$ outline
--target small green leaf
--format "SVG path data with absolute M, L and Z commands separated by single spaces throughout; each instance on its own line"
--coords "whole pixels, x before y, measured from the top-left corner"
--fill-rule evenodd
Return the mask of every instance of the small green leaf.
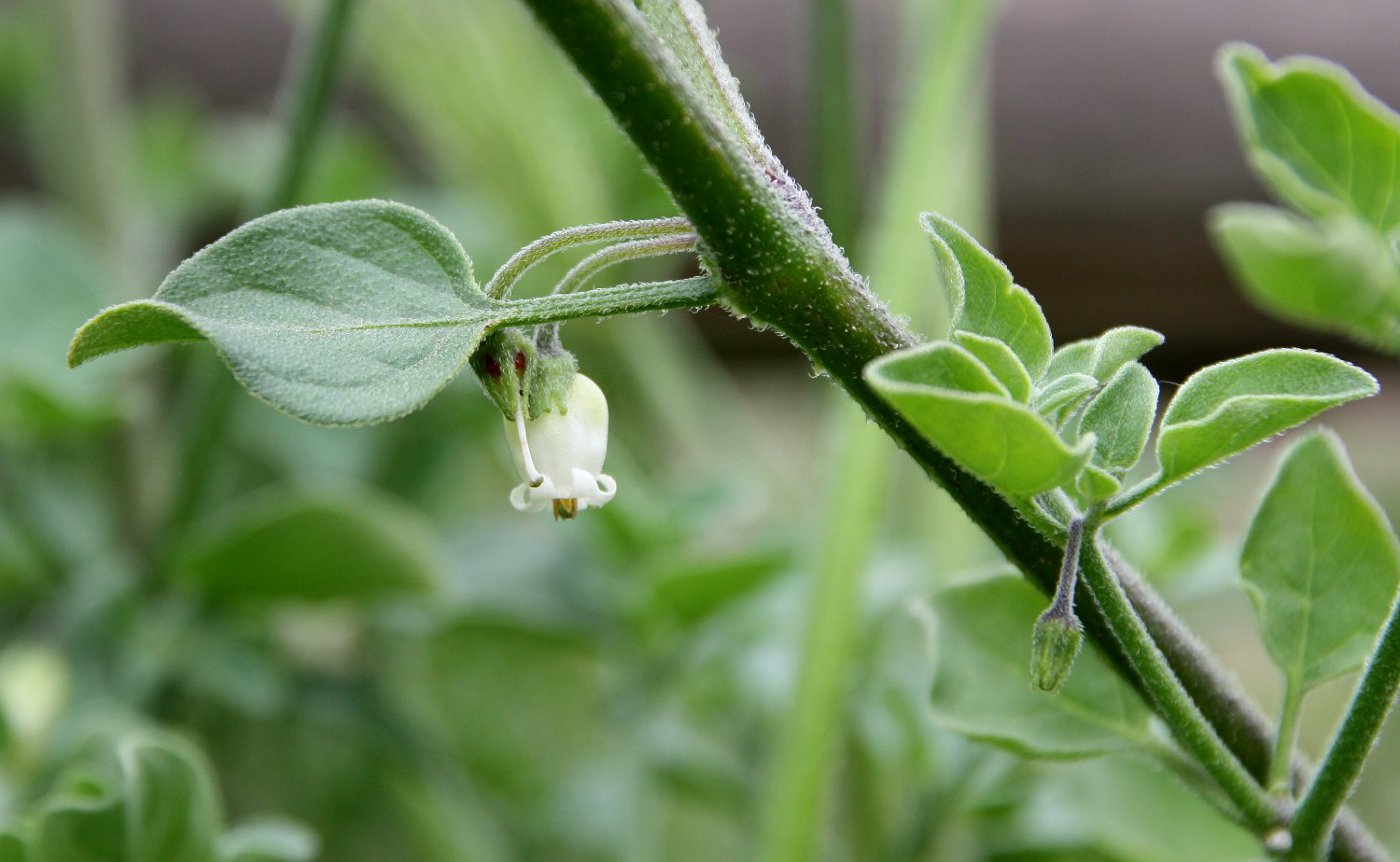
M 1161 487 L 1238 453 L 1329 408 L 1374 394 L 1379 390 L 1376 381 L 1367 372 L 1329 355 L 1301 349 L 1278 349 L 1265 351 L 1206 367 L 1186 380 L 1165 411 L 1156 449 L 1162 472 L 1157 481 Z
M 286 209 L 249 222 L 185 261 L 163 282 L 152 298 L 109 308 L 82 326 L 70 345 L 69 362 L 73 367 L 106 353 L 146 344 L 208 339 L 233 372 L 252 393 L 293 416 L 322 425 L 364 424 L 391 420 L 419 408 L 458 373 L 499 312 L 499 305 L 486 298 L 474 283 L 469 260 L 449 231 L 425 214 L 404 205 L 381 201 L 361 201 Z
M 242 508 L 232 520 L 205 530 L 184 556 L 182 569 L 203 592 L 222 599 L 322 601 L 336 599 L 368 601 L 397 594 L 423 592 L 436 580 L 429 533 L 413 513 L 389 501 L 360 492 L 333 497 L 293 495 Z
M 1050 329 L 1038 304 L 1028 291 L 1015 284 L 1008 269 L 959 226 L 937 213 L 923 213 L 920 223 L 932 241 L 949 299 L 952 327 L 1002 341 L 1015 353 L 1032 379 L 1039 378 L 1049 361 L 1053 347 Z
M 1037 414 L 1025 405 L 1010 400 L 1003 385 L 967 350 L 947 342 L 936 342 L 889 354 L 867 365 L 865 376 L 878 393 L 902 414 L 927 439 L 980 478 L 1013 497 L 1024 497 L 1050 490 L 1072 480 L 1088 460 L 1095 441 L 1088 435 L 1073 449 Z
M 1087 374 L 1077 373 L 1069 373 L 1054 380 L 1037 394 L 1032 403 L 1035 410 L 1057 427 L 1091 394 L 1101 385 L 1097 379 Z
M 1147 328 L 1135 326 L 1122 326 L 1107 330 L 1096 339 L 1089 373 L 1101 381 L 1107 382 L 1125 365 L 1136 360 L 1165 341 L 1163 334 Z
M 1151 432 L 1156 413 L 1159 385 L 1145 367 L 1136 362 L 1129 362 L 1120 369 L 1086 407 L 1079 426 L 1081 433 L 1092 433 L 1097 437 L 1093 462 L 1111 472 L 1120 475 L 1134 466 L 1140 458 Z
M 938 615 L 938 666 L 933 691 L 934 718 L 957 733 L 1032 757 L 1067 759 L 1087 757 L 1133 748 L 1150 740 L 1149 712 L 1139 697 L 1121 681 L 1097 651 L 1090 649 L 1078 657 L 1073 671 L 1054 696 L 1037 690 L 1027 683 L 1027 656 L 1032 655 L 1032 634 L 1046 599 L 1019 576 L 1001 575 L 988 580 L 941 591 L 934 602 Z
M 1394 353 L 1400 353 L 1400 256 L 1370 230 L 1345 217 L 1314 223 L 1285 210 L 1256 204 L 1233 204 L 1212 211 L 1210 225 L 1215 241 L 1235 276 L 1259 305 L 1289 320 L 1335 330 Z
M 1400 584 L 1400 546 L 1382 510 L 1358 480 L 1338 439 L 1326 431 L 1306 436 L 1288 451 L 1251 524 L 1241 560 L 1241 575 L 1256 612 L 1268 654 L 1300 692 L 1362 666 Z
M 1250 161 L 1262 177 L 1282 198 L 1309 215 L 1320 218 L 1345 210 L 1385 234 L 1400 224 L 1400 116 L 1367 93 L 1345 69 L 1315 58 L 1299 57 L 1272 64 L 1256 47 L 1233 44 L 1222 51 L 1217 66 Z
M 1087 465 L 1077 480 L 1075 488 L 1077 494 L 1081 499 L 1093 503 L 1107 500 L 1119 491 L 1122 486 L 1120 479 L 1112 473 L 1091 463 Z
M 964 331 L 954 331 L 953 341 L 971 353 L 990 371 L 1005 388 L 1013 400 L 1024 403 L 1029 400 L 1032 386 L 1030 378 L 1024 366 L 1014 352 L 1004 343 L 996 339 Z
M 1107 382 L 1124 364 L 1136 360 L 1163 342 L 1165 337 L 1150 329 L 1134 326 L 1123 326 L 1109 329 L 1096 338 L 1079 340 L 1062 346 L 1054 354 L 1044 376 L 1047 385 L 1070 374 L 1084 374 L 1092 376 L 1100 382 Z
M 128 860 L 187 860 L 191 862 L 214 862 L 216 838 L 222 830 L 222 808 L 210 766 L 193 746 L 177 738 L 166 736 L 142 736 L 126 740 L 120 745 L 118 755 L 123 773 L 127 824 L 130 830 Z

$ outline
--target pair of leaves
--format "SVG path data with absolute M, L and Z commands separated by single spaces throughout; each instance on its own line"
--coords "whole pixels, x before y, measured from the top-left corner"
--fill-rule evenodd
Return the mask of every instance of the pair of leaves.
M 1152 430 L 1158 396 L 1158 384 L 1136 359 L 1162 341 L 1160 334 L 1138 327 L 1123 327 L 1054 350 L 1048 326 L 1032 296 L 1014 283 L 1008 269 L 955 224 L 930 213 L 923 218 L 947 285 L 953 317 L 951 338 L 892 353 L 869 364 L 865 375 L 873 387 L 929 440 L 970 471 L 1012 498 L 1025 498 L 1063 486 L 1087 502 L 1106 500 L 1119 491 L 1121 479 L 1140 459 Z M 1319 352 L 1286 349 L 1261 352 L 1203 369 L 1184 383 L 1164 414 L 1156 450 L 1160 468 L 1153 487 L 1160 489 L 1250 447 L 1333 406 L 1376 392 L 1376 382 L 1362 370 Z
M 137 734 L 120 742 L 114 769 L 106 776 L 91 775 L 74 780 L 66 790 L 44 804 L 26 833 L 7 834 L 0 846 L 0 858 L 36 862 L 150 862 L 154 860 L 181 860 L 185 862 L 307 862 L 317 852 L 316 840 L 298 825 L 268 822 L 224 832 L 222 805 L 209 764 L 190 743 L 167 735 Z
M 1359 668 L 1369 655 L 1378 629 L 1385 619 L 1400 584 L 1400 546 L 1382 510 L 1356 477 L 1339 440 L 1326 431 L 1304 437 L 1287 452 L 1251 523 L 1241 561 L 1241 575 L 1256 612 L 1268 653 L 1299 695 L 1321 683 Z
M 1313 58 L 1295 58 L 1274 64 L 1251 46 L 1230 46 L 1222 52 L 1218 67 L 1249 160 L 1267 187 L 1303 216 L 1276 207 L 1238 204 L 1218 208 L 1211 216 L 1211 229 L 1224 257 L 1252 297 L 1269 310 L 1296 321 L 1335 330 L 1392 353 L 1400 353 L 1400 116 L 1368 94 L 1343 68 Z
M 382 201 L 361 201 L 286 209 L 249 222 L 186 260 L 164 280 L 152 298 L 107 308 L 80 328 L 70 345 L 69 364 L 75 367 L 95 357 L 134 346 L 208 340 L 244 386 L 277 409 L 316 424 L 355 425 L 386 421 L 418 409 L 457 374 L 489 328 L 500 321 L 502 305 L 487 298 L 476 284 L 468 257 L 449 231 L 426 214 L 405 205 Z

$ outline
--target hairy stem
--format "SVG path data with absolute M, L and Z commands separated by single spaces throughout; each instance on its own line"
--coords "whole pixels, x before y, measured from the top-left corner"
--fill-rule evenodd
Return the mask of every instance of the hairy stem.
M 874 298 L 830 239 L 828 231 L 800 195 L 785 194 L 731 133 L 708 113 L 663 45 L 651 33 L 633 5 L 616 0 L 525 0 L 597 93 L 691 219 L 724 282 L 726 298 L 734 308 L 782 331 L 837 383 L 952 496 L 1007 557 L 1047 594 L 1052 591 L 1063 556 L 1062 548 L 1024 521 L 1009 503 L 925 441 L 869 387 L 861 374 L 866 363 L 890 351 L 915 344 L 915 337 Z M 1182 664 L 1172 670 L 1193 680 L 1186 690 L 1206 689 L 1209 720 L 1243 734 L 1242 748 L 1269 750 L 1269 731 L 1236 720 L 1228 706 L 1244 700 L 1203 650 L 1176 652 Z M 1087 633 L 1122 668 L 1131 667 L 1106 618 L 1095 609 L 1084 607 L 1080 614 Z M 1156 615 L 1148 629 L 1172 632 L 1184 643 L 1193 640 L 1187 629 L 1161 603 L 1144 603 Z M 1383 860 L 1360 829 L 1340 844 L 1342 859 Z
M 626 242 L 648 238 L 678 236 L 691 232 L 691 226 L 683 217 L 622 221 L 576 226 L 557 231 L 535 240 L 518 251 L 497 270 L 484 288 L 486 295 L 494 299 L 501 299 L 509 295 L 514 286 L 532 267 L 553 255 L 579 246 L 609 242 Z
M 1395 605 L 1377 646 L 1356 688 L 1351 704 L 1313 779 L 1295 812 L 1292 826 L 1294 860 L 1317 859 L 1325 844 L 1333 823 L 1355 787 L 1367 758 L 1400 692 L 1400 600 Z
M 613 266 L 626 262 L 668 255 L 693 250 L 697 237 L 692 232 L 631 241 L 612 246 L 590 255 L 569 270 L 555 287 L 552 293 L 559 294 L 572 293 L 584 287 L 597 274 Z
M 1278 826 L 1282 818 L 1269 796 L 1223 742 L 1178 679 L 1130 602 L 1117 577 L 1095 543 L 1091 542 L 1090 551 L 1083 560 L 1083 577 L 1139 680 L 1179 743 L 1202 764 L 1236 807 L 1246 823 L 1262 837 Z
M 721 299 L 716 280 L 708 275 L 683 280 L 623 285 L 566 294 L 552 294 L 540 297 L 511 300 L 500 304 L 500 326 L 528 326 L 574 319 L 686 308 L 695 309 L 714 304 Z

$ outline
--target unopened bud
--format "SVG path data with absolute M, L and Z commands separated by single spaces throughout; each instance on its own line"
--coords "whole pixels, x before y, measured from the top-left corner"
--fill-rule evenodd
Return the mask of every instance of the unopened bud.
M 1083 628 L 1073 611 L 1064 611 L 1052 606 L 1037 621 L 1033 630 L 1030 668 L 1032 681 L 1037 688 L 1049 692 L 1057 691 L 1069 675 L 1083 643 Z

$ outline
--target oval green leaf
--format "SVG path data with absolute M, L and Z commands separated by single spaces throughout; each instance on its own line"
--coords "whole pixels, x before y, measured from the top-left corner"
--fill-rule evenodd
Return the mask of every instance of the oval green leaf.
M 1010 271 L 969 234 L 949 219 L 935 213 L 923 213 L 920 222 L 933 244 L 949 301 L 952 327 L 1001 341 L 1015 353 L 1032 379 L 1038 379 L 1049 362 L 1053 347 L 1050 329 L 1038 304 L 1030 293 L 1014 283 Z
M 1131 361 L 1120 369 L 1088 404 L 1080 421 L 1080 433 L 1092 433 L 1097 437 L 1093 462 L 1111 473 L 1119 476 L 1136 465 L 1141 456 L 1151 432 L 1156 413 L 1159 385 L 1143 365 Z
M 994 338 L 963 331 L 954 331 L 953 341 L 974 355 L 1000 382 L 1013 400 L 1024 403 L 1028 401 L 1032 390 L 1031 380 L 1024 366 L 1014 352 L 1004 343 Z
M 907 419 L 928 440 L 975 475 L 1012 497 L 1027 497 L 1056 488 L 1074 479 L 1091 455 L 1094 440 L 1089 435 L 1074 449 L 1064 442 L 1050 425 L 1028 406 L 1012 401 L 1003 386 L 969 351 L 948 342 L 937 342 L 889 354 L 867 365 L 865 376 L 875 390 Z
M 498 313 L 498 305 L 484 296 L 475 283 L 468 258 L 449 231 L 424 213 L 404 205 L 382 201 L 359 201 L 288 209 L 251 221 L 186 260 L 163 282 L 153 297 L 107 309 L 82 326 L 69 348 L 72 367 L 107 353 L 141 345 L 207 339 L 248 391 L 289 414 L 316 424 L 354 425 L 388 421 L 419 408 L 458 373 Z
M 1378 392 L 1376 380 L 1361 369 L 1329 355 L 1301 349 L 1278 349 L 1264 351 L 1207 367 L 1188 378 L 1166 409 L 1156 447 L 1161 471 L 1156 483 L 1162 487 L 1247 449 L 1330 408 Z
M 1217 66 L 1249 159 L 1260 175 L 1279 195 L 1305 213 L 1317 217 L 1345 211 L 1386 234 L 1400 224 L 1400 116 L 1366 92 L 1345 69 L 1317 58 L 1295 57 L 1273 64 L 1253 46 L 1233 45 L 1222 50 Z
M 1287 452 L 1251 523 L 1241 561 L 1241 577 L 1252 602 L 1269 655 L 1299 693 L 1363 665 L 1400 584 L 1400 546 L 1382 510 L 1356 477 L 1339 440 L 1328 432 L 1307 435 Z

